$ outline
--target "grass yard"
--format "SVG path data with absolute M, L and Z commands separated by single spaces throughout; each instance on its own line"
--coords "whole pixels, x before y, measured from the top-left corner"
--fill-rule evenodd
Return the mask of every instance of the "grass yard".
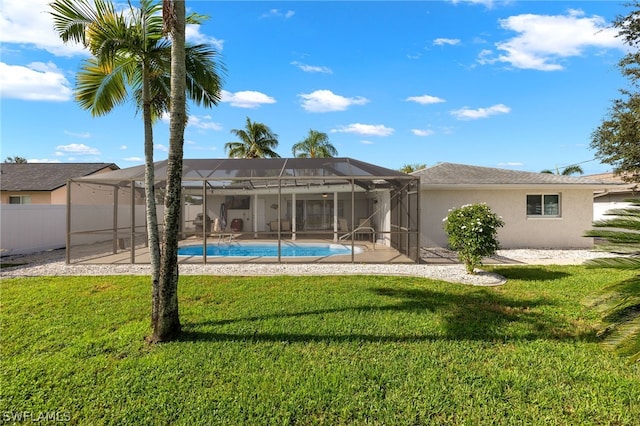
M 576 266 L 522 266 L 490 268 L 510 280 L 503 287 L 483 288 L 408 277 L 353 276 L 333 277 L 242 277 L 181 276 L 179 291 L 183 338 L 176 342 L 149 347 L 143 340 L 150 330 L 150 286 L 148 277 L 51 277 L 1 280 L 1 353 L 0 414 L 5 421 L 13 416 L 58 417 L 73 424 L 214 424 L 235 425 L 258 424 L 460 424 L 637 425 L 640 418 L 640 364 L 633 365 L 604 350 L 597 341 L 598 314 L 580 303 L 603 286 L 631 276 L 633 272 L 593 269 Z

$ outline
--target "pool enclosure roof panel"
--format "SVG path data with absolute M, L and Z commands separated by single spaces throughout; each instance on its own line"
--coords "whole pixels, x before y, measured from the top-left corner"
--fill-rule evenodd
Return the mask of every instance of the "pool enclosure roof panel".
M 237 180 L 250 181 L 254 184 L 260 182 L 261 186 L 272 182 L 274 185 L 278 181 L 285 180 L 297 185 L 326 180 L 331 181 L 345 181 L 349 179 L 366 180 L 414 180 L 418 178 L 407 174 L 350 158 L 275 158 L 271 159 L 183 159 L 183 181 L 194 181 L 211 180 L 226 181 Z M 74 179 L 81 181 L 144 181 L 144 165 L 122 169 L 90 177 Z M 166 181 L 168 160 L 155 162 L 155 182 Z

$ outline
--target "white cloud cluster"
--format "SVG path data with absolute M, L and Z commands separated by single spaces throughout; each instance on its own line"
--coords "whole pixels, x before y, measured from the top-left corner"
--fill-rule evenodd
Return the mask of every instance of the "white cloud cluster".
M 445 102 L 445 100 L 441 98 L 429 95 L 424 95 L 420 96 L 416 96 L 408 97 L 405 101 L 414 102 L 425 105 Z
M 456 45 L 460 43 L 460 39 L 440 38 L 438 38 L 433 41 L 433 45 L 439 46 L 448 45 Z
M 61 156 L 66 154 L 83 155 L 100 155 L 100 151 L 98 149 L 90 147 L 84 144 L 71 144 L 67 145 L 60 145 L 56 147 L 56 155 Z
M 72 91 L 70 83 L 59 69 L 52 62 L 46 63 L 35 62 L 25 66 L 10 65 L 0 62 L 0 86 L 2 87 L 1 96 L 4 98 L 9 98 L 35 101 L 69 101 L 72 97 Z
M 411 131 L 414 135 L 422 137 L 425 137 L 433 135 L 435 133 L 433 130 L 429 129 L 411 129 Z
M 344 126 L 339 127 L 331 130 L 332 133 L 350 133 L 357 134 L 365 136 L 387 136 L 391 135 L 395 129 L 387 127 L 383 125 L 375 125 L 367 124 L 355 123 Z
M 275 99 L 263 93 L 255 91 L 240 91 L 234 93 L 223 90 L 221 92 L 221 102 L 228 103 L 234 107 L 245 108 L 257 108 L 265 104 L 271 104 L 276 103 Z
M 513 16 L 499 21 L 500 26 L 504 29 L 516 32 L 518 35 L 506 41 L 496 43 L 496 49 L 501 52 L 496 55 L 492 51 L 484 50 L 480 53 L 478 60 L 481 64 L 500 62 L 507 63 L 516 68 L 546 71 L 564 70 L 561 59 L 582 55 L 587 48 L 623 48 L 622 42 L 616 38 L 617 30 L 608 26 L 604 19 L 599 16 L 585 17 L 583 11 L 571 10 L 565 15 L 545 15 L 525 14 Z
M 261 18 L 281 18 L 288 19 L 295 15 L 295 11 L 290 10 L 284 11 L 279 10 L 274 8 L 275 9 L 271 9 L 267 12 L 262 15 Z
M 485 108 L 472 109 L 467 107 L 452 111 L 451 110 L 451 114 L 459 120 L 472 120 L 484 118 L 500 114 L 506 114 L 510 112 L 511 108 L 503 104 L 498 104 Z
M 353 105 L 365 105 L 370 101 L 363 97 L 352 97 L 350 98 L 335 94 L 329 90 L 317 90 L 308 94 L 301 94 L 297 95 L 302 99 L 302 108 L 309 112 L 322 112 L 343 111 Z
M 210 115 L 199 116 L 195 115 L 190 115 L 188 118 L 187 126 L 203 130 L 213 130 L 217 131 L 222 130 L 223 127 L 218 123 L 213 122 Z
M 207 44 L 212 46 L 219 52 L 223 50 L 224 40 L 202 34 L 200 31 L 200 25 L 195 25 L 191 24 L 186 26 L 185 31 L 185 36 L 187 41 L 196 44 Z
M 330 68 L 323 66 L 314 66 L 305 64 L 295 61 L 294 61 L 290 63 L 305 72 L 314 73 L 321 73 L 332 74 L 333 72 Z

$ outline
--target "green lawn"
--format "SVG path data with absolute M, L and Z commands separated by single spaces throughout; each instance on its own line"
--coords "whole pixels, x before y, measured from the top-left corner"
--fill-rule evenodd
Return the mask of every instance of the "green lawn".
M 183 276 L 180 281 L 180 309 L 184 334 L 181 341 L 149 347 L 143 340 L 150 330 L 150 286 L 148 277 L 51 277 L 1 280 L 1 346 L 0 421 L 25 412 L 31 416 L 66 416 L 74 424 L 231 424 L 464 424 L 633 425 L 640 419 L 640 364 L 632 365 L 601 348 L 596 337 L 597 313 L 580 303 L 603 286 L 630 276 L 633 272 L 569 267 L 492 267 L 510 280 L 506 285 L 489 289 L 408 277 L 351 276 L 337 277 L 239 277 Z

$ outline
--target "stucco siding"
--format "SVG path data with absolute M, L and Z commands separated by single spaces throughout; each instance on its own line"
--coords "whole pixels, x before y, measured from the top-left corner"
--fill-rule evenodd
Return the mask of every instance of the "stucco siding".
M 452 190 L 449 188 L 441 190 L 434 189 L 422 190 L 421 197 L 422 226 L 421 237 L 421 246 L 432 247 L 446 247 L 447 237 L 443 229 L 443 220 L 448 214 L 450 209 L 473 203 L 486 203 L 494 212 L 503 218 L 505 226 L 498 231 L 498 238 L 503 248 L 589 248 L 593 246 L 593 239 L 582 236 L 586 230 L 591 228 L 593 217 L 593 195 L 591 190 L 570 189 L 553 191 L 561 194 L 561 217 L 537 218 L 528 218 L 526 212 L 526 194 L 540 194 L 541 190 L 531 189 Z

